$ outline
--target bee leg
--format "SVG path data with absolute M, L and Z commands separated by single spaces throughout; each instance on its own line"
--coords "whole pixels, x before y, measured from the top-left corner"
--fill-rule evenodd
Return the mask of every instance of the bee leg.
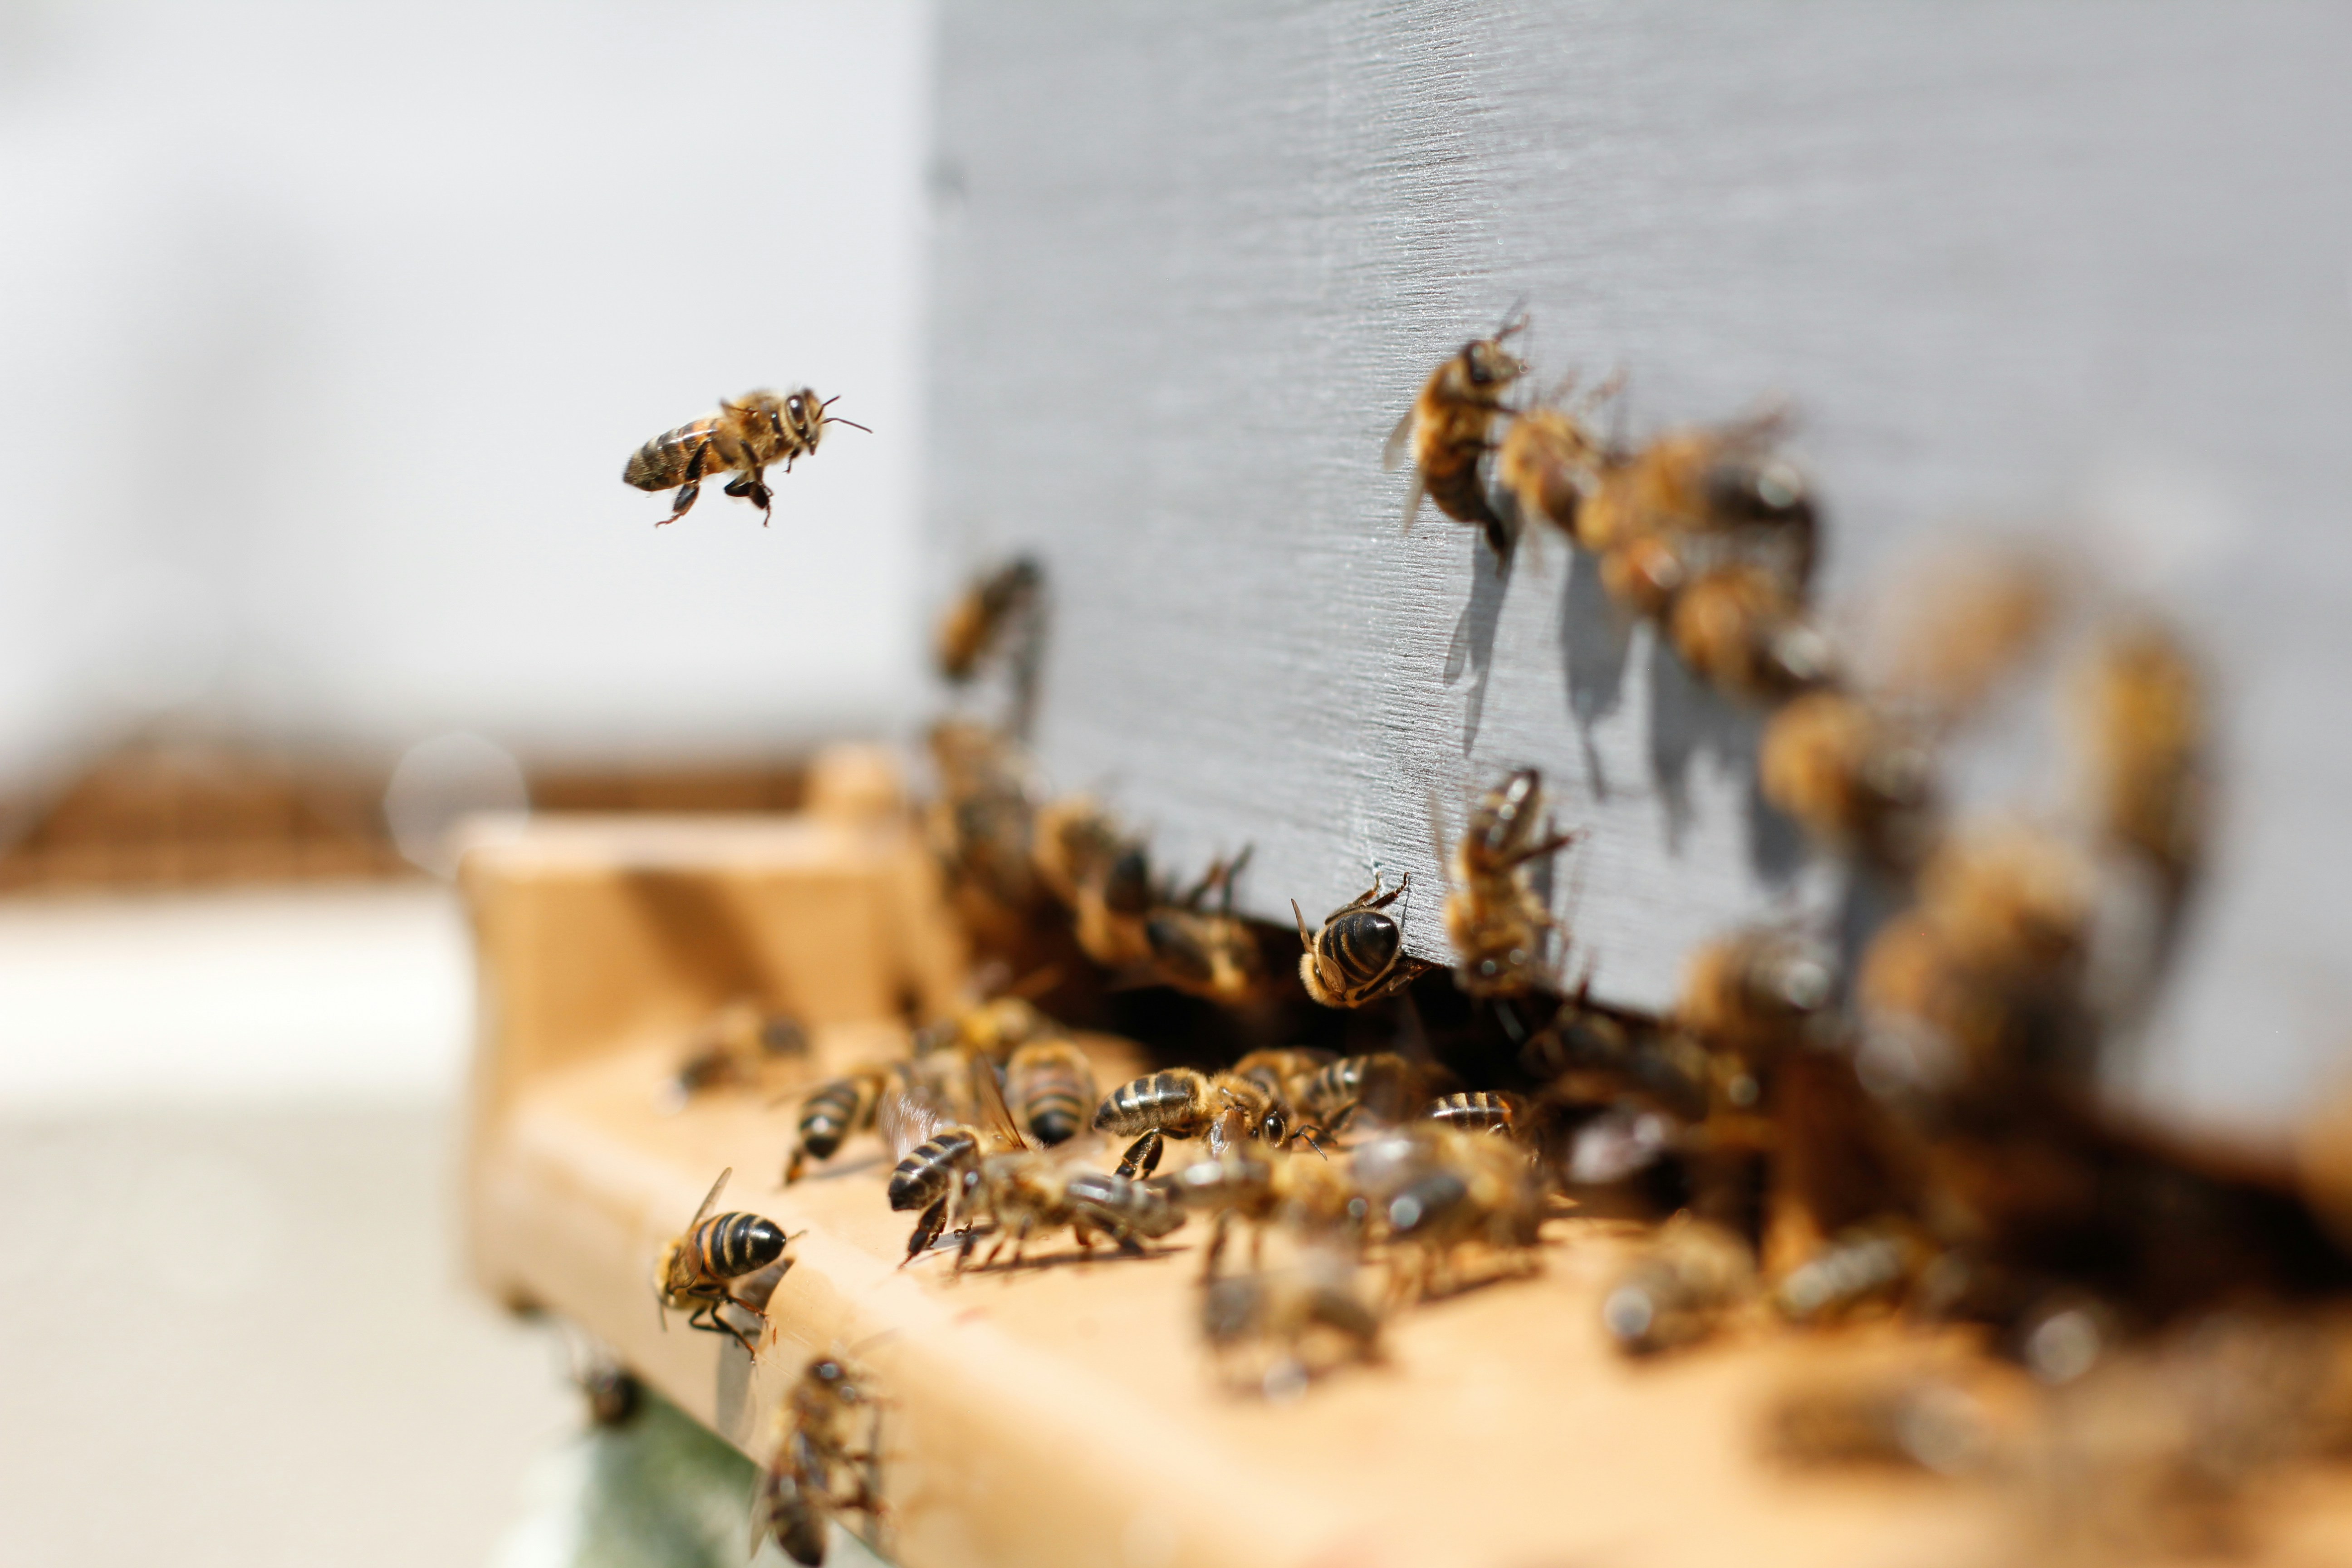
M 942 1196 L 922 1213 L 909 1239 L 907 1254 L 899 1267 L 903 1267 L 929 1247 L 937 1239 L 944 1226 L 948 1199 Z
M 1231 1210 L 1219 1211 L 1213 1226 L 1210 1238 L 1204 1251 L 1202 1284 L 1213 1283 L 1217 1276 L 1217 1270 L 1227 1238 L 1231 1215 Z
M 763 527 L 768 526 L 772 516 L 772 494 L 763 481 L 763 469 L 755 468 L 747 471 L 726 486 L 724 493 L 731 497 L 748 499 L 763 512 Z
M 713 444 L 707 439 L 697 447 L 688 459 L 684 482 L 674 498 L 672 513 L 667 517 L 657 521 L 656 527 L 675 521 L 688 511 L 698 498 L 699 483 L 705 472 Z
M 1121 1160 L 1116 1170 L 1118 1175 L 1130 1179 L 1149 1175 L 1157 1168 L 1163 1137 L 1159 1129 L 1149 1130 L 1132 1144 Z

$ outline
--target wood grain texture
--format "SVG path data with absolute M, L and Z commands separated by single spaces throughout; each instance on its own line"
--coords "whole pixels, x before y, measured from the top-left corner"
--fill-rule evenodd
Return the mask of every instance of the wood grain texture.
M 1985 521 L 2095 537 L 2115 571 L 2169 602 L 2212 647 L 2229 693 L 2225 861 L 2137 1086 L 2207 1118 L 2279 1115 L 2309 1092 L 2334 1054 L 2352 876 L 2352 752 L 2342 737 L 2352 538 L 2339 524 L 2352 480 L 2352 101 L 2340 89 L 2352 15 L 2323 7 L 1991 5 L 1927 10 L 1836 3 L 1756 9 L 1675 5 L 1146 7 L 950 4 L 940 46 L 931 500 L 941 593 L 967 567 L 1028 546 L 1049 563 L 1055 619 L 1038 743 L 1057 782 L 1105 787 L 1180 867 L 1255 843 L 1242 903 L 1267 920 L 1330 909 L 1381 870 L 1414 873 L 1408 945 L 1444 953 L 1429 800 L 1458 820 L 1468 792 L 1512 764 L 1542 765 L 1566 820 L 1592 830 L 1554 891 L 1576 928 L 1569 967 L 1611 1001 L 1662 1005 L 1691 942 L 1742 917 L 1822 909 L 1832 882 L 1752 795 L 1754 718 L 1700 691 L 1649 637 L 1612 621 L 1590 570 L 1556 542 L 1498 581 L 1466 531 L 1432 513 L 1400 538 L 1403 479 L 1380 471 L 1381 439 L 1434 362 L 1527 300 L 1538 379 L 1628 366 L 1632 431 L 1738 413 L 1775 391 L 1793 396 L 1829 515 L 1828 603 L 1847 602 L 1926 538 Z

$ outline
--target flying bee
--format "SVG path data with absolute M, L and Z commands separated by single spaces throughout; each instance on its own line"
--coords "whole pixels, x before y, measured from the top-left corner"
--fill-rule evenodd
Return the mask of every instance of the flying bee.
M 1276 1398 L 1295 1397 L 1314 1379 L 1350 1363 L 1379 1363 L 1381 1314 L 1357 1292 L 1353 1260 L 1343 1252 L 1308 1248 L 1291 1267 L 1228 1277 L 1213 1281 L 1203 1294 L 1201 1318 L 1203 1335 L 1223 1377 L 1232 1385 Z
M 1679 1348 L 1707 1337 L 1754 1290 L 1755 1261 L 1748 1244 L 1724 1226 L 1680 1214 L 1662 1227 L 1650 1246 L 1629 1264 L 1604 1297 L 1601 1313 L 1604 1330 L 1622 1351 L 1631 1354 L 1647 1354 Z
M 1479 799 L 1450 858 L 1453 885 L 1444 905 L 1448 931 L 1458 955 L 1456 983 L 1474 997 L 1523 996 L 1539 979 L 1544 940 L 1557 923 L 1530 885 L 1527 869 L 1575 842 L 1580 835 L 1543 833 L 1543 796 L 1538 770 L 1520 769 Z
M 1091 1064 L 1082 1050 L 1068 1039 L 1047 1039 L 1023 1044 L 1010 1056 L 1006 1076 L 1007 1099 L 1018 1123 L 1034 1143 L 1047 1148 L 1066 1142 L 1085 1129 L 1097 1093 Z
M 1260 950 L 1253 929 L 1233 913 L 1234 882 L 1252 852 L 1246 848 L 1234 860 L 1213 865 L 1197 887 L 1178 901 L 1151 910 L 1143 921 L 1145 942 L 1157 978 L 1174 988 L 1226 1005 L 1243 1005 L 1257 996 L 1264 983 Z M 1220 908 L 1208 911 L 1200 907 L 1212 888 L 1223 889 Z
M 803 388 L 785 395 L 758 390 L 735 402 L 721 401 L 719 413 L 654 437 L 634 453 L 625 469 L 624 481 L 645 491 L 677 489 L 671 514 L 659 522 L 674 522 L 695 504 L 703 478 L 725 471 L 738 476 L 724 488 L 727 495 L 747 499 L 761 510 L 766 526 L 773 498 L 763 479 L 766 467 L 782 460 L 789 473 L 793 461 L 817 450 L 824 426 L 838 423 L 864 431 L 866 427 L 824 412 L 836 398 L 819 401 L 813 391 Z
M 1586 423 L 1592 407 L 1614 394 L 1622 378 L 1613 376 L 1594 389 L 1572 410 L 1559 405 L 1570 388 L 1566 384 L 1543 402 L 1513 416 L 1496 457 L 1496 479 L 1514 498 L 1521 521 L 1542 517 L 1571 539 L 1578 538 L 1578 513 L 1582 499 L 1598 489 L 1603 470 L 1613 463 L 1612 456 Z
M 1851 848 L 1883 865 L 1907 868 L 1926 850 L 1931 833 L 1935 783 L 1932 753 L 1925 739 L 1861 698 L 1832 689 L 1803 694 L 1780 708 L 1767 722 L 1758 747 L 1758 783 L 1763 796 L 1820 840 Z
M 1771 450 L 1787 422 L 1785 413 L 1776 409 L 1728 426 L 1669 431 L 1624 458 L 1603 465 L 1578 510 L 1577 542 L 1597 553 L 1605 553 L 1634 539 L 1680 533 L 1758 530 L 1780 542 L 1784 575 L 1801 589 L 1810 576 L 1817 521 L 1809 486 L 1801 471 Z
M 1034 658 L 1034 642 L 1044 577 L 1042 567 L 1033 558 L 1019 557 L 972 583 L 950 607 L 939 626 L 936 651 L 937 665 L 943 678 L 959 685 L 971 679 L 984 660 L 1001 648 L 1008 648 L 1017 667 Z
M 1383 466 L 1393 472 L 1410 454 L 1415 469 L 1404 512 L 1404 526 L 1410 530 L 1424 495 L 1454 521 L 1480 528 L 1497 558 L 1508 558 L 1514 541 L 1510 526 L 1496 510 L 1486 489 L 1480 468 L 1492 446 L 1492 423 L 1503 410 L 1503 398 L 1523 372 L 1523 363 L 1501 345 L 1526 327 L 1526 316 L 1516 312 L 1489 338 L 1471 342 L 1436 368 L 1388 439 Z
M 886 1510 L 876 1473 L 879 1446 L 879 1405 L 869 1373 L 840 1356 L 821 1356 L 812 1360 L 777 1410 L 772 1447 L 752 1504 L 752 1545 L 772 1540 L 795 1562 L 814 1568 L 824 1561 L 826 1527 L 836 1511 L 855 1511 L 877 1521 Z M 863 1449 L 852 1448 L 860 1415 L 867 1415 Z
M 1391 1183 L 1381 1209 L 1390 1247 L 1392 1294 L 1401 1300 L 1449 1293 L 1455 1285 L 1455 1261 L 1464 1247 L 1476 1244 L 1511 1267 L 1529 1271 L 1536 1268 L 1544 1190 L 1528 1154 L 1508 1142 L 1438 1124 L 1423 1123 L 1403 1131 L 1414 1148 Z
M 1675 596 L 1667 616 L 1667 635 L 1689 669 L 1719 689 L 1750 699 L 1773 699 L 1819 686 L 1832 679 L 1835 655 L 1827 638 L 1805 616 L 1785 576 L 1753 563 L 1729 563 L 1693 576 Z
M 1230 1145 L 1212 1158 L 1198 1160 L 1167 1174 L 1151 1178 L 1150 1184 L 1168 1193 L 1189 1213 L 1213 1214 L 1216 1218 L 1203 1255 L 1202 1279 L 1213 1279 L 1233 1224 L 1237 1218 L 1253 1226 L 1253 1265 L 1261 1258 L 1264 1230 L 1278 1220 L 1310 1237 L 1351 1238 L 1369 1210 L 1339 1166 L 1330 1161 L 1276 1148 Z
M 665 1247 L 656 1271 L 656 1286 L 665 1321 L 667 1310 L 688 1310 L 689 1327 L 733 1335 L 749 1353 L 757 1354 L 754 1342 L 720 1315 L 721 1307 L 731 1304 L 765 1320 L 765 1311 L 736 1298 L 730 1289 L 731 1281 L 761 1270 L 783 1258 L 790 1237 L 771 1220 L 747 1212 L 709 1213 L 731 1174 L 731 1168 L 722 1171 L 683 1233 Z
M 1295 899 L 1292 903 L 1304 952 L 1300 963 L 1300 978 L 1310 997 L 1324 1006 L 1352 1009 L 1395 993 L 1432 966 L 1403 953 L 1401 927 L 1384 910 L 1409 888 L 1410 873 L 1402 878 L 1397 887 L 1382 895 L 1379 873 L 1370 889 L 1329 915 L 1311 932 Z
M 1685 963 L 1676 1019 L 1685 1028 L 1721 1049 L 1753 1058 L 1767 1057 L 1797 1045 L 1834 998 L 1838 978 L 1833 957 L 1817 943 L 1781 932 L 1761 930 L 1740 932 L 1698 948 Z
M 1466 1091 L 1444 1096 L 1431 1102 L 1426 1114 L 1434 1122 L 1464 1131 L 1486 1133 L 1507 1137 L 1516 1136 L 1524 1130 L 1527 1107 L 1518 1096 L 1504 1091 Z
M 1312 1129 L 1292 1130 L 1286 1107 L 1255 1080 L 1230 1074 L 1204 1075 L 1188 1068 L 1173 1068 L 1140 1077 L 1115 1089 L 1094 1111 L 1093 1128 L 1119 1136 L 1139 1133 L 1117 1167 L 1120 1176 L 1149 1176 L 1158 1166 L 1164 1139 L 1206 1137 L 1213 1155 L 1244 1139 L 1286 1147 L 1294 1136 L 1312 1137 Z
M 830 1160 L 848 1135 L 873 1128 L 880 1100 L 892 1081 L 892 1068 L 869 1064 L 820 1087 L 804 1101 L 797 1126 L 797 1141 L 782 1179 L 788 1185 L 801 1179 L 809 1160 Z

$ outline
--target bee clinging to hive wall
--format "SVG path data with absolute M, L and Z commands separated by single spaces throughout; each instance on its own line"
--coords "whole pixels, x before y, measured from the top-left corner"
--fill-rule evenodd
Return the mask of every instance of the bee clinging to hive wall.
M 1497 557 L 1507 557 L 1514 542 L 1514 531 L 1488 498 L 1482 468 L 1492 445 L 1491 431 L 1505 396 L 1522 373 L 1523 364 L 1502 343 L 1526 328 L 1526 317 L 1516 312 L 1491 337 L 1470 342 L 1438 366 L 1388 439 L 1383 464 L 1393 471 L 1410 457 L 1414 473 L 1403 517 L 1409 529 L 1424 495 L 1454 520 L 1479 528 Z
M 826 1527 L 836 1511 L 855 1511 L 877 1520 L 885 1510 L 877 1482 L 879 1406 L 869 1373 L 842 1357 L 824 1355 L 812 1360 L 778 1409 L 772 1449 L 751 1507 L 753 1547 L 771 1539 L 794 1562 L 813 1568 L 824 1561 Z M 865 1447 L 854 1447 L 863 1415 Z
M 1409 888 L 1409 873 L 1384 895 L 1377 873 L 1371 889 L 1333 912 L 1311 932 L 1295 899 L 1292 903 L 1303 948 L 1300 977 L 1310 997 L 1325 1007 L 1355 1008 L 1400 990 L 1429 966 L 1403 953 L 1402 931 L 1396 920 L 1384 911 Z
M 1513 416 L 1495 458 L 1497 482 L 1514 498 L 1521 523 L 1539 517 L 1575 539 L 1582 499 L 1599 489 L 1601 473 L 1613 461 L 1610 451 L 1586 421 L 1592 406 L 1612 395 L 1620 383 L 1614 376 L 1590 393 L 1573 410 L 1559 403 L 1568 389 L 1564 385 L 1554 396 Z
M 756 1344 L 720 1315 L 720 1308 L 730 1304 L 764 1319 L 765 1311 L 734 1297 L 730 1283 L 776 1263 L 784 1257 L 790 1237 L 770 1219 L 744 1212 L 709 1214 L 731 1175 L 731 1168 L 721 1172 L 685 1231 L 665 1247 L 656 1271 L 656 1288 L 663 1310 L 688 1310 L 689 1326 L 708 1331 L 731 1334 L 752 1354 Z
M 1043 569 L 1035 560 L 1023 556 L 976 580 L 954 601 L 941 619 L 937 635 L 936 661 L 942 677 L 957 684 L 970 680 L 987 658 L 1003 650 L 1018 664 L 1032 656 L 1044 578 Z
M 1477 996 L 1523 995 L 1542 978 L 1543 948 L 1556 923 L 1529 883 L 1528 868 L 1577 841 L 1576 833 L 1546 833 L 1540 775 L 1532 768 L 1519 770 L 1481 797 L 1450 857 L 1453 884 L 1444 906 L 1447 928 L 1457 954 L 1456 979 L 1464 990 Z
M 656 524 L 675 521 L 695 504 L 703 479 L 720 473 L 736 474 L 724 493 L 750 500 L 762 510 L 764 527 L 772 511 L 772 495 L 763 479 L 766 468 L 781 460 L 789 473 L 793 461 L 817 450 L 824 426 L 838 422 L 864 431 L 867 427 L 824 413 L 835 399 L 819 400 L 812 390 L 803 388 L 787 395 L 755 390 L 738 401 L 722 401 L 717 414 L 653 437 L 633 454 L 623 472 L 625 483 L 650 492 L 676 489 L 672 512 Z

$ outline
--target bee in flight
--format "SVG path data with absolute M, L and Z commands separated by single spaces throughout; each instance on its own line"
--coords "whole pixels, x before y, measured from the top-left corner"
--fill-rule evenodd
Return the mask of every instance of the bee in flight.
M 666 1246 L 656 1269 L 656 1285 L 664 1317 L 672 1309 L 689 1311 L 688 1325 L 706 1331 L 731 1333 L 750 1353 L 757 1354 L 753 1342 L 720 1315 L 720 1308 L 732 1304 L 764 1319 L 765 1311 L 734 1297 L 730 1283 L 779 1262 L 792 1237 L 765 1217 L 745 1212 L 709 1213 L 731 1175 L 731 1168 L 722 1171 L 683 1233 Z
M 718 414 L 655 437 L 632 455 L 624 471 L 625 482 L 647 492 L 677 489 L 671 513 L 656 525 L 677 521 L 696 503 L 703 479 L 721 472 L 737 475 L 723 488 L 727 495 L 747 499 L 761 510 L 766 527 L 773 498 L 763 479 L 766 467 L 781 460 L 789 473 L 793 459 L 817 450 L 824 426 L 837 423 L 871 433 L 866 426 L 824 413 L 835 399 L 819 400 L 812 389 L 803 388 L 785 395 L 757 390 L 736 401 L 722 401 Z
M 1483 461 L 1495 445 L 1490 437 L 1494 421 L 1504 411 L 1503 398 L 1523 373 L 1523 363 L 1502 346 L 1505 341 L 1526 328 L 1526 315 L 1516 311 L 1491 337 L 1468 342 L 1437 367 L 1390 436 L 1384 453 L 1384 467 L 1393 471 L 1411 455 L 1414 474 L 1403 516 L 1409 530 L 1425 496 L 1456 521 L 1480 528 L 1497 558 L 1508 558 L 1514 542 L 1512 529 L 1489 500 L 1482 473 Z

